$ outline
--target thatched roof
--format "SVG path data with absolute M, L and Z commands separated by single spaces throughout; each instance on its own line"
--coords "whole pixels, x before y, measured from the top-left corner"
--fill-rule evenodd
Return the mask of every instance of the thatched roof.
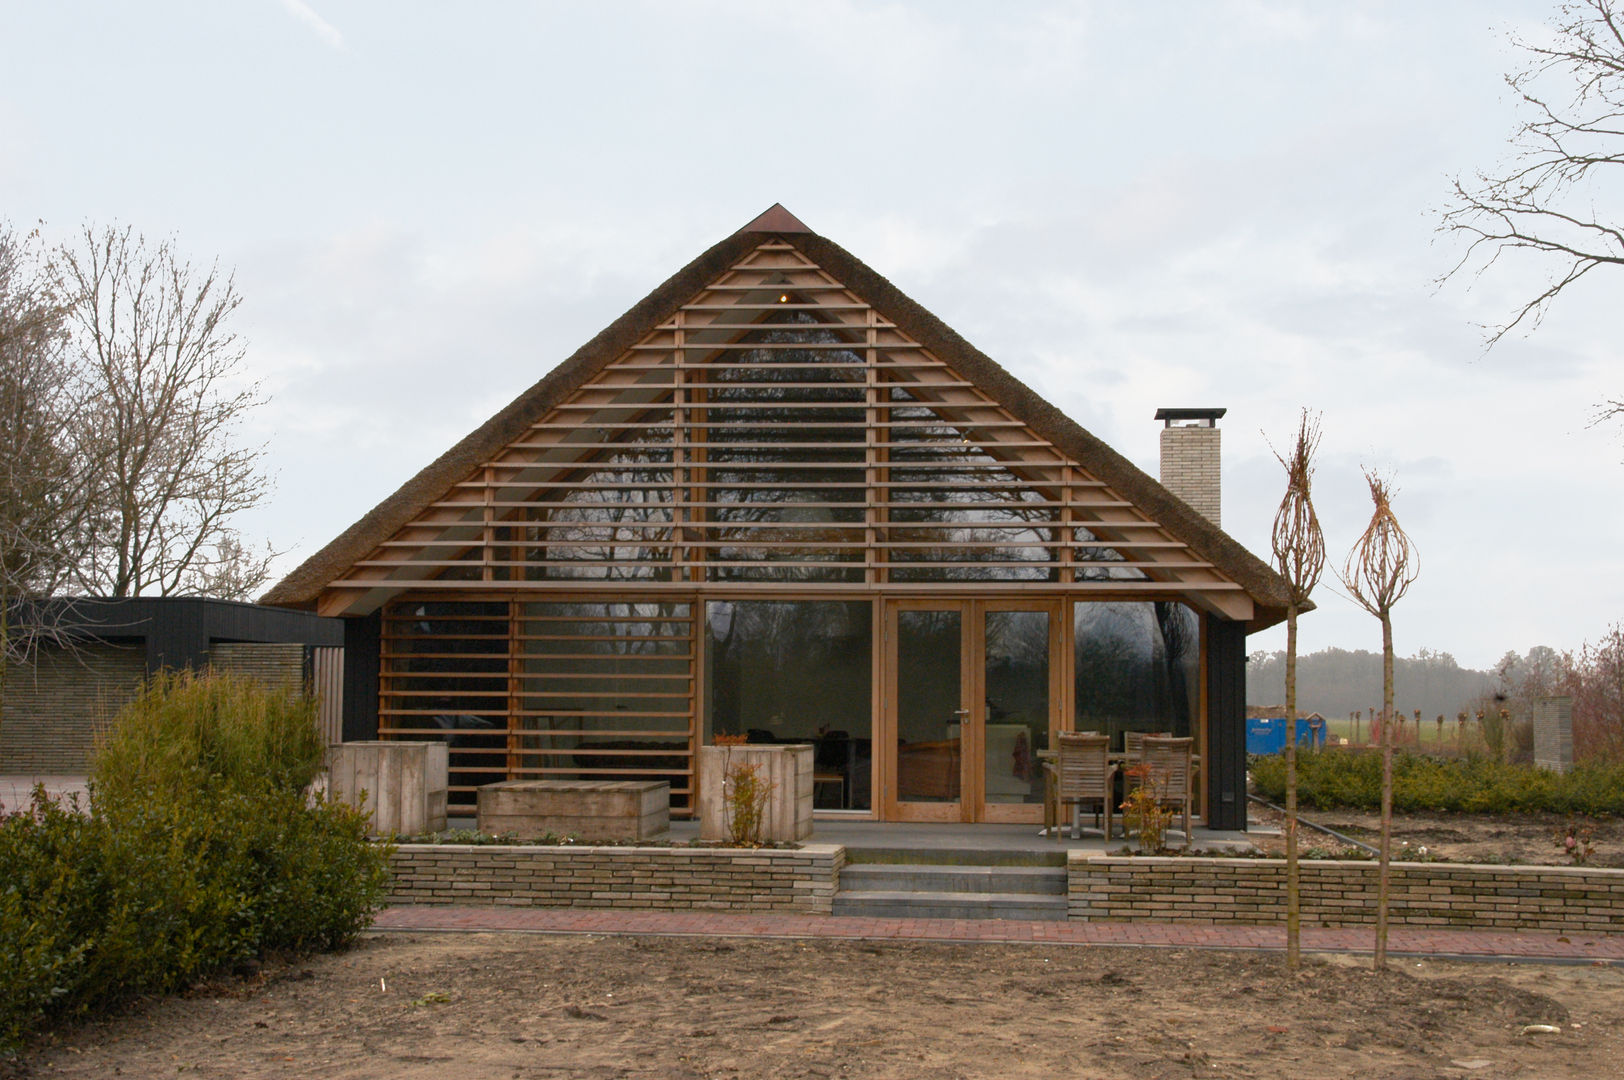
M 781 236 L 895 323 L 898 328 L 969 379 L 1032 429 L 1152 517 L 1250 595 L 1257 609 L 1248 629 L 1257 630 L 1282 620 L 1289 595 L 1285 581 L 1261 560 L 1095 436 L 1085 430 L 871 268 L 832 241 L 813 232 L 780 205 L 775 205 L 736 233 L 720 241 L 677 272 L 480 427 L 461 440 L 277 584 L 262 598 L 261 603 L 301 608 L 313 605 L 321 591 L 426 509 L 454 485 L 528 431 L 531 424 L 631 347 L 757 246 L 765 233 Z

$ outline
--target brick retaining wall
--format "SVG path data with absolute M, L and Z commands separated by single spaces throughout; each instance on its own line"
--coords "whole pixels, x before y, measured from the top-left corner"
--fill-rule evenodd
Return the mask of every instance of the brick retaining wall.
M 1624 933 L 1624 870 L 1585 868 L 1436 863 L 1392 863 L 1389 916 L 1392 926 Z M 1105 922 L 1177 922 L 1261 925 L 1283 924 L 1285 917 L 1285 864 L 1284 860 L 1165 857 L 1106 857 L 1075 853 L 1069 859 L 1068 915 L 1073 920 Z M 1375 862 L 1304 860 L 1300 865 L 1302 925 L 1335 927 L 1374 924 L 1378 867 Z
M 390 904 L 443 904 L 689 910 L 767 911 L 829 914 L 846 851 L 839 845 L 807 844 L 797 849 L 743 849 L 634 847 L 446 845 L 401 844 L 391 863 L 395 878 Z

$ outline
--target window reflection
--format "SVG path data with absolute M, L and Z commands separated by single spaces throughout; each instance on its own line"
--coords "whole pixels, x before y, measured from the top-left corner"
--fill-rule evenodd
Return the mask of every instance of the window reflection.
M 872 719 L 871 714 L 872 607 L 866 602 L 713 601 L 706 605 L 707 635 L 706 719 L 711 733 L 745 734 L 751 743 L 806 742 L 815 746 L 815 806 L 820 809 L 868 810 L 871 806 Z
M 1167 731 L 1182 737 L 1199 733 L 1199 619 L 1191 609 L 1177 602 L 1129 602 L 1075 603 L 1073 611 L 1074 632 L 1075 730 L 1099 731 L 1111 735 L 1113 748 L 1121 749 L 1123 731 Z

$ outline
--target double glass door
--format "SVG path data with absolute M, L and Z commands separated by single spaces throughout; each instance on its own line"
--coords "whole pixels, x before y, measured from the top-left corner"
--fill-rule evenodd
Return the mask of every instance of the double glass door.
M 884 788 L 886 817 L 894 820 L 1041 822 L 1044 778 L 1038 753 L 1048 749 L 1059 720 L 1059 607 L 1051 601 L 901 600 L 887 603 Z

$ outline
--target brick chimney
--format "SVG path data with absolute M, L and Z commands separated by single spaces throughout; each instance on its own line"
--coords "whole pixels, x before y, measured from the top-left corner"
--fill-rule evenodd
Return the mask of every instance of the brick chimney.
M 1228 411 L 1223 408 L 1161 408 L 1154 417 L 1165 422 L 1160 445 L 1160 482 L 1169 490 L 1214 524 L 1221 526 L 1221 434 L 1216 421 Z

